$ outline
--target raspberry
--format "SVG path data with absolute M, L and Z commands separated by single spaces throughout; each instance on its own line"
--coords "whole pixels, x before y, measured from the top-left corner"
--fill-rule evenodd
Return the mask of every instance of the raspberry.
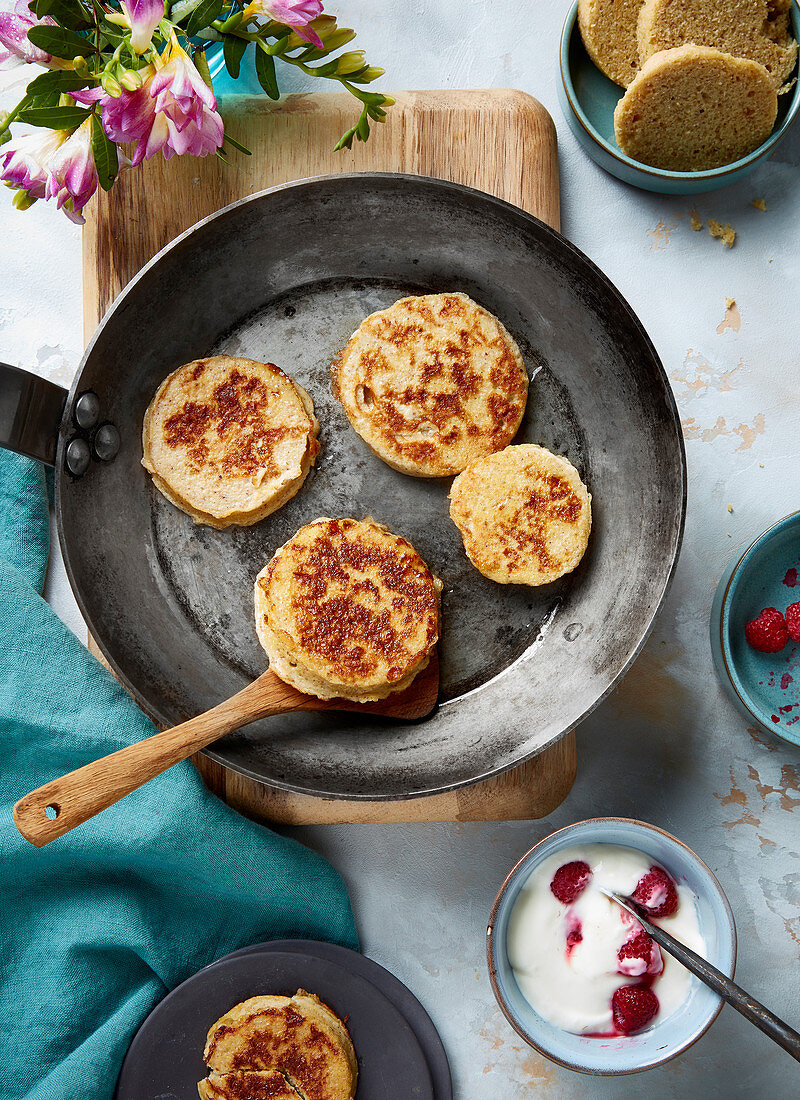
M 550 884 L 550 888 L 555 897 L 564 904 L 568 905 L 574 902 L 587 885 L 591 877 L 591 870 L 588 864 L 583 861 L 574 861 L 560 867 L 556 872 Z
M 778 652 L 783 649 L 789 639 L 789 635 L 783 615 L 774 608 L 764 608 L 757 618 L 747 623 L 745 627 L 745 634 L 747 641 L 752 648 L 760 652 L 773 653 Z
M 674 915 L 678 907 L 678 896 L 675 884 L 669 875 L 662 869 L 656 866 L 651 866 L 650 871 L 640 879 L 632 895 L 634 901 L 644 908 L 651 917 L 668 917 Z
M 663 961 L 660 950 L 644 929 L 635 932 L 619 949 L 617 955 L 619 964 L 618 972 L 627 976 L 637 977 L 646 973 L 655 976 L 663 971 Z
M 567 955 L 569 957 L 576 945 L 582 942 L 582 932 L 579 926 L 569 932 L 566 937 Z
M 618 988 L 612 996 L 612 1018 L 616 1030 L 623 1035 L 630 1035 L 645 1028 L 659 1012 L 659 1002 L 652 990 L 642 985 L 629 985 Z
M 800 602 L 796 602 L 788 607 L 785 614 L 785 624 L 790 639 L 795 642 L 800 642 Z

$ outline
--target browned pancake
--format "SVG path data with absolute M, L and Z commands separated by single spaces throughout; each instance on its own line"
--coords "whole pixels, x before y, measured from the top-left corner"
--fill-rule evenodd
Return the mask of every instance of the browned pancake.
M 438 477 L 456 474 L 477 458 L 505 447 L 515 435 L 525 410 L 528 391 L 527 372 L 517 344 L 498 319 L 461 292 L 408 297 L 366 318 L 332 367 L 335 390 L 354 429 L 385 462 L 404 473 L 422 477 Z
M 500 583 L 517 583 L 535 586 L 549 583 L 576 568 L 586 549 L 591 528 L 591 497 L 578 472 L 567 459 L 532 444 L 521 444 L 477 461 L 455 479 L 451 488 L 450 515 L 461 532 L 468 557 L 483 575 Z
M 219 528 L 257 523 L 297 493 L 318 453 L 318 425 L 309 395 L 273 364 L 226 356 L 217 356 L 186 364 L 168 376 L 159 388 L 144 417 L 142 464 L 152 473 L 154 484 L 170 501 L 198 522 Z
M 247 1070 L 278 1070 L 301 1096 L 302 1100 L 351 1100 L 355 1091 L 357 1072 L 355 1053 L 347 1029 L 333 1011 L 313 994 L 300 990 L 292 997 L 269 995 L 254 997 L 237 1005 L 217 1021 L 208 1032 L 204 1058 L 211 1070 L 220 1076 Z
M 305 526 L 279 550 L 255 581 L 256 630 L 276 674 L 300 690 L 324 698 L 341 697 L 363 702 L 384 698 L 393 691 L 403 690 L 426 665 L 438 638 L 440 584 L 411 545 L 374 521 L 320 519 Z

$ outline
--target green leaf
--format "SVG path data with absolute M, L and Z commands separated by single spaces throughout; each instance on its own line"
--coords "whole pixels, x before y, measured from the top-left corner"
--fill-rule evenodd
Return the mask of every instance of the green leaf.
M 84 122 L 92 113 L 76 106 L 57 106 L 45 107 L 30 107 L 19 114 L 20 121 L 31 125 L 40 126 L 61 130 L 72 130 Z
M 247 47 L 247 40 L 233 35 L 225 35 L 223 39 L 223 51 L 225 63 L 228 72 L 233 79 L 239 78 L 241 60 Z
M 189 38 L 204 29 L 220 16 L 225 6 L 225 0 L 202 0 L 193 11 L 186 26 L 186 33 Z
M 55 91 L 59 93 L 77 90 L 84 88 L 89 84 L 89 80 L 82 78 L 71 71 L 59 70 L 52 70 L 43 73 L 34 79 L 28 84 L 27 91 L 30 95 L 37 96 Z
M 117 147 L 104 133 L 99 116 L 95 113 L 92 117 L 92 148 L 100 186 L 107 191 L 111 188 L 116 178 L 119 168 Z
M 92 46 L 88 39 L 84 38 L 72 31 L 57 26 L 45 25 L 38 25 L 30 28 L 27 37 L 31 43 L 53 56 L 68 59 L 91 52 Z
M 252 155 L 251 151 L 233 138 L 227 131 L 224 138 L 225 142 L 229 143 L 241 152 L 248 156 Z
M 256 72 L 260 85 L 271 99 L 276 100 L 280 99 L 280 92 L 278 87 L 273 57 L 258 47 L 255 57 L 255 64 Z
M 49 14 L 50 9 L 57 0 L 33 0 L 28 6 L 29 10 L 34 12 L 40 19 Z
M 85 29 L 92 25 L 85 8 L 76 0 L 33 0 L 29 5 L 29 9 L 40 18 L 49 15 L 61 26 L 73 29 Z

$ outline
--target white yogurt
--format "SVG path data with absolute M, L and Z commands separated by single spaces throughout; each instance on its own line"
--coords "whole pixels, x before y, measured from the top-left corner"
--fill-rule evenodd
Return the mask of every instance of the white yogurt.
M 534 868 L 515 902 L 510 916 L 507 938 L 508 957 L 521 992 L 541 1017 L 571 1033 L 613 1033 L 611 997 L 621 985 L 640 983 L 643 964 L 623 965 L 628 975 L 619 973 L 618 949 L 632 936 L 632 918 L 599 891 L 598 885 L 625 895 L 632 894 L 638 881 L 655 865 L 652 859 L 631 848 L 608 844 L 591 844 L 563 849 Z M 652 980 L 652 987 L 661 1007 L 654 1023 L 669 1016 L 688 996 L 694 976 L 663 951 L 663 971 Z M 653 921 L 705 958 L 706 946 L 699 929 L 695 898 L 687 886 L 677 885 L 678 907 L 676 914 Z M 585 861 L 592 870 L 592 879 L 570 906 L 556 899 L 549 886 L 557 869 L 573 861 Z M 569 949 L 566 936 L 579 925 L 582 939 Z

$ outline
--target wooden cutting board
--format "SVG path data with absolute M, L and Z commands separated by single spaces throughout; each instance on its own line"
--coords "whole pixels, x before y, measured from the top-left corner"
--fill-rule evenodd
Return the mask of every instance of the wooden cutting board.
M 233 96 L 221 103 L 228 132 L 253 152 L 251 158 L 231 151 L 229 166 L 214 158 L 157 158 L 122 176 L 109 195 L 102 194 L 89 206 L 83 238 L 84 290 L 84 326 L 86 341 L 119 292 L 155 253 L 195 222 L 238 198 L 281 183 L 316 175 L 358 171 L 403 172 L 449 179 L 502 197 L 559 229 L 559 191 L 555 127 L 547 111 L 532 97 L 514 90 L 401 92 L 384 125 L 374 127 L 370 141 L 339 153 L 333 151 L 339 136 L 354 121 L 356 104 L 348 94 L 305 94 L 288 96 L 276 105 L 263 97 Z M 446 794 L 396 802 L 354 802 L 318 799 L 269 788 L 230 771 L 200 755 L 194 760 L 209 787 L 236 809 L 250 816 L 286 824 L 405 821 L 530 819 L 547 815 L 566 797 L 576 774 L 575 736 L 573 731 L 532 760 L 492 780 Z

